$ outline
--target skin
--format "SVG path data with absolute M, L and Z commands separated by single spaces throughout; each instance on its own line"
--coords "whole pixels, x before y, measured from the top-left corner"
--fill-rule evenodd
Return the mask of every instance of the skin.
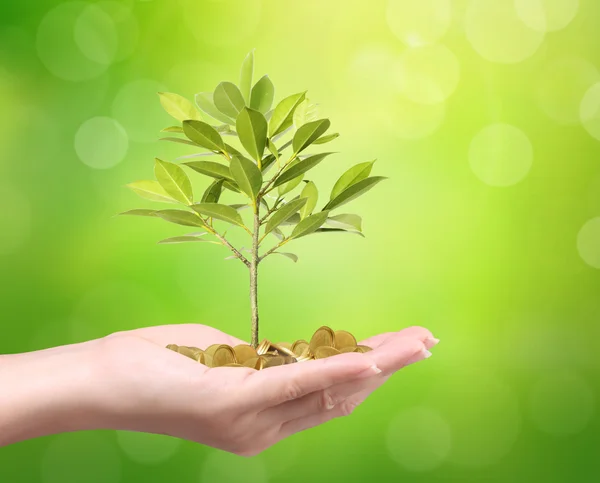
M 118 333 L 96 340 L 34 352 L 0 357 L 0 446 L 45 435 L 74 431 L 101 429 L 126 430 L 171 435 L 246 456 L 255 455 L 290 435 L 324 423 L 334 418 L 348 415 L 396 371 L 430 356 L 428 349 L 438 342 L 428 330 L 418 327 L 377 335 L 361 342 L 375 349 L 367 354 L 349 353 L 327 358 L 257 371 L 247 368 L 209 368 L 165 348 L 168 343 L 205 347 L 217 343 L 236 345 L 244 342 L 208 326 L 188 324 L 153 327 Z

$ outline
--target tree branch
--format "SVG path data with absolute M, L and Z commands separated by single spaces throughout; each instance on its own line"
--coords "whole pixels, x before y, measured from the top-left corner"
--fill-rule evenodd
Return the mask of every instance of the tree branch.
M 268 256 L 284 245 L 292 239 L 293 238 L 285 238 L 275 246 L 266 252 L 260 258 L 259 256 L 258 262 L 260 262 Z

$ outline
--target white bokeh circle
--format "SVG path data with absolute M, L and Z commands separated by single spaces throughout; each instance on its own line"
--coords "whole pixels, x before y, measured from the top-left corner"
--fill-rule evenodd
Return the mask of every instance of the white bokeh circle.
M 7 255 L 12 253 L 19 249 L 29 238 L 31 230 L 31 217 L 32 211 L 30 202 L 22 192 L 9 184 L 2 182 L 0 185 L 0 213 L 0 255 Z
M 433 470 L 441 464 L 447 456 L 451 447 L 451 433 L 448 425 L 439 412 L 425 407 L 414 407 L 402 411 L 391 421 L 387 434 L 387 448 L 393 459 L 400 465 L 408 470 L 417 472 Z
M 530 171 L 533 161 L 533 149 L 529 138 L 519 129 L 509 124 L 501 123 L 496 123 L 487 126 L 477 133 L 471 142 L 468 156 L 471 169 L 480 180 L 489 185 L 500 187 L 512 186 L 525 178 Z
M 117 441 L 119 446 L 126 455 L 132 460 L 138 463 L 151 465 L 163 463 L 172 457 L 179 449 L 181 445 L 181 440 L 170 436 L 155 434 L 125 431 L 117 431 Z
M 115 61 L 121 61 L 126 59 L 132 55 L 137 47 L 139 39 L 140 31 L 139 23 L 133 13 L 132 8 L 125 3 L 114 0 L 104 0 L 95 4 L 105 12 L 111 18 L 114 23 L 118 40 L 118 44 L 115 54 Z
M 588 382 L 577 373 L 563 370 L 540 378 L 532 387 L 529 398 L 530 417 L 539 429 L 547 433 L 561 435 L 575 434 L 584 430 L 590 422 L 595 412 L 595 399 L 593 391 Z
M 529 28 L 541 32 L 550 32 L 563 29 L 573 20 L 577 13 L 579 8 L 579 0 L 515 0 L 515 5 L 518 16 Z
M 387 23 L 394 35 L 407 45 L 412 47 L 435 43 L 446 34 L 452 22 L 452 0 L 389 0 L 386 12 Z
M 245 483 L 268 483 L 268 474 L 263 459 L 260 455 L 248 458 L 217 450 L 209 454 L 202 464 L 200 483 L 208 483 L 217 481 L 222 482 L 227 482 L 242 481 Z
M 111 118 L 105 117 L 95 117 L 84 122 L 79 128 L 75 136 L 74 146 L 77 154 L 81 161 L 88 166 L 95 169 L 107 169 L 113 167 L 121 162 L 125 158 L 128 148 L 128 136 L 124 129 L 118 122 Z
M 449 371 L 443 375 L 430 392 L 425 402 L 430 407 L 438 410 L 441 416 L 450 429 L 451 435 L 451 447 L 445 461 L 461 466 L 475 468 L 495 464 L 511 450 L 518 437 L 521 427 L 521 414 L 516 393 L 510 386 L 496 376 L 493 372 L 481 369 L 468 369 L 462 366 L 460 371 Z
M 562 124 L 578 124 L 580 120 L 580 108 L 582 99 L 591 86 L 600 81 L 600 74 L 597 68 L 591 63 L 583 59 L 575 58 L 563 58 L 555 60 L 543 69 L 540 75 L 535 96 L 540 109 L 548 116 L 555 121 Z
M 587 90 L 581 101 L 579 114 L 581 123 L 590 135 L 600 141 L 600 83 L 596 83 Z
M 577 238 L 577 248 L 580 256 L 585 263 L 591 267 L 598 269 L 600 269 L 600 217 L 596 217 L 586 222 L 579 232 Z
M 92 79 L 99 76 L 106 71 L 112 60 L 111 55 L 118 45 L 116 29 L 110 17 L 97 6 L 81 2 L 68 2 L 59 5 L 47 12 L 37 28 L 36 45 L 38 55 L 45 66 L 53 75 L 61 79 L 76 82 Z
M 121 481 L 122 467 L 121 461 L 116 447 L 103 436 L 88 432 L 62 434 L 52 437 L 49 444 L 42 457 L 41 466 L 41 482 L 46 483 L 117 483 Z
M 458 59 L 451 50 L 440 44 L 405 49 L 396 63 L 395 78 L 399 91 L 410 100 L 422 104 L 435 104 L 443 102 L 449 98 L 455 90 L 458 84 L 460 76 L 460 67 Z
M 477 53 L 486 60 L 493 62 L 510 64 L 520 62 L 534 55 L 544 40 L 544 34 L 531 29 L 522 22 L 517 15 L 514 0 L 471 0 L 466 12 L 465 21 L 465 27 L 467 38 Z
M 154 142 L 160 137 L 160 130 L 166 127 L 167 117 L 162 108 L 157 94 L 167 90 L 162 84 L 156 81 L 148 79 L 139 79 L 124 85 L 118 92 L 112 104 L 112 115 L 125 129 L 131 140 L 138 142 Z

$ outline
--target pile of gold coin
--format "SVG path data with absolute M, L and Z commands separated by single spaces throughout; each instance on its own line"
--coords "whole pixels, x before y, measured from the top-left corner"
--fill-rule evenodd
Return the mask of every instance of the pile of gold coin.
M 276 344 L 265 339 L 255 348 L 250 345 L 242 344 L 232 347 L 225 344 L 214 344 L 209 346 L 204 350 L 196 347 L 180 346 L 173 344 L 168 345 L 167 348 L 197 361 L 209 367 L 246 367 L 259 370 L 282 365 L 329 357 L 342 353 L 355 352 L 365 353 L 373 349 L 367 346 L 357 344 L 356 338 L 349 332 L 342 330 L 334 331 L 326 326 L 322 326 L 314 333 L 309 342 L 302 339 L 298 340 L 293 343 L 281 342 Z

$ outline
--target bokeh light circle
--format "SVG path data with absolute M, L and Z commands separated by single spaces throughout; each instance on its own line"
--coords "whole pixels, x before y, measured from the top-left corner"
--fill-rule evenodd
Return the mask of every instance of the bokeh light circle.
M 67 2 L 59 5 L 46 13 L 38 27 L 36 41 L 37 52 L 42 62 L 51 73 L 60 79 L 77 82 L 92 79 L 104 73 L 112 61 L 115 50 L 118 43 L 116 29 L 110 17 L 97 6 L 79 2 Z
M 580 119 L 582 124 L 589 134 L 598 140 L 600 140 L 600 83 L 597 83 L 588 89 L 583 98 L 580 105 Z
M 195 36 L 198 41 L 211 45 L 223 47 L 228 46 L 236 46 L 245 41 L 256 31 L 261 19 L 262 7 L 262 0 L 247 0 L 235 2 L 225 1 L 200 2 L 196 0 L 179 0 L 185 13 L 184 17 L 188 29 Z M 210 21 L 202 21 L 202 19 L 210 19 Z
M 390 97 L 389 102 L 381 106 L 378 111 L 378 120 L 384 127 L 390 136 L 405 140 L 413 140 L 422 139 L 432 135 L 441 127 L 445 119 L 445 115 L 446 111 L 444 103 L 426 105 L 416 103 L 400 96 Z
M 105 0 L 95 4 L 105 12 L 111 18 L 114 23 L 118 40 L 118 44 L 115 54 L 115 60 L 120 61 L 125 60 L 133 54 L 138 44 L 140 32 L 139 24 L 132 11 L 132 7 L 115 0 Z
M 512 449 L 521 429 L 521 415 L 517 396 L 514 390 L 491 371 L 480 369 L 469 369 L 461 365 L 460 370 L 450 370 L 442 375 L 427 397 L 425 403 L 430 407 L 438 410 L 441 416 L 451 429 L 451 448 L 445 460 L 454 464 L 471 468 L 488 466 L 496 463 Z
M 176 438 L 164 435 L 135 432 L 125 431 L 117 431 L 117 440 L 118 444 L 125 454 L 132 460 L 138 463 L 145 464 L 159 464 L 168 460 L 177 452 L 181 445 L 181 440 Z
M 397 54 L 390 48 L 381 44 L 372 44 L 364 46 L 355 53 L 348 66 L 348 76 L 353 89 L 360 91 L 366 95 L 372 95 L 374 91 L 380 95 L 393 92 L 398 89 L 392 75 L 382 75 L 383 72 L 388 72 L 391 66 L 397 62 Z
M 458 59 L 448 48 L 442 45 L 428 45 L 420 47 L 406 49 L 400 57 L 396 65 L 395 76 L 399 91 L 409 99 L 415 102 L 423 104 L 435 104 L 446 101 L 456 89 L 460 76 L 460 68 Z
M 531 390 L 529 401 L 530 416 L 538 428 L 547 433 L 560 435 L 575 434 L 584 430 L 592 419 L 595 409 L 595 397 L 590 385 L 577 373 L 570 371 L 561 371 L 547 376 L 543 377 L 535 383 Z
M 507 64 L 520 62 L 534 55 L 544 40 L 544 34 L 533 30 L 528 27 L 518 18 L 513 0 L 471 0 L 466 12 L 465 23 L 466 35 L 472 46 L 479 55 L 488 61 Z
M 404 410 L 393 419 L 389 427 L 387 435 L 387 447 L 393 459 L 401 466 L 411 471 L 430 471 L 439 466 L 447 456 L 451 447 L 451 435 L 449 426 L 437 411 L 423 407 L 415 407 Z
M 533 163 L 533 149 L 529 138 L 519 129 L 514 126 L 503 123 L 495 123 L 488 126 L 478 132 L 471 142 L 469 150 L 469 162 L 472 170 L 479 179 L 488 185 L 502 187 L 511 186 L 519 182 L 527 176 Z
M 578 233 L 577 242 L 578 251 L 580 256 L 586 264 L 596 269 L 600 269 L 600 217 L 599 217 L 588 220 Z
M 117 449 L 105 437 L 89 432 L 80 432 L 78 433 L 69 433 L 53 436 L 42 458 L 41 466 L 42 483 L 118 483 L 121 479 L 121 462 Z
M 121 125 L 113 119 L 106 117 L 95 117 L 84 122 L 79 128 L 76 134 L 74 143 L 76 152 L 81 161 L 88 166 L 97 169 L 107 169 L 113 167 L 119 163 L 125 158 L 128 148 L 128 138 L 127 134 Z
M 389 27 L 396 37 L 409 46 L 419 46 L 433 43 L 444 37 L 452 22 L 452 7 L 451 0 L 389 0 L 386 13 L 386 19 Z
M 577 13 L 579 8 L 579 0 L 515 0 L 515 5 L 518 16 L 529 28 L 541 32 L 548 32 L 560 30 L 564 28 L 573 20 Z
M 24 194 L 19 190 L 3 181 L 0 185 L 0 217 L 0 255 L 6 255 L 14 252 L 20 248 L 29 238 L 31 230 L 31 204 Z
M 167 126 L 169 121 L 161 106 L 157 93 L 166 91 L 165 87 L 158 82 L 148 79 L 139 79 L 124 85 L 117 94 L 112 105 L 112 115 L 126 130 L 131 140 L 138 142 L 153 142 L 159 138 L 160 130 Z
M 209 454 L 202 464 L 201 477 L 200 479 L 201 483 L 208 483 L 217 481 L 226 482 L 242 481 L 245 483 L 267 483 L 268 479 L 268 475 L 265 465 L 261 456 L 255 456 L 251 458 L 247 458 L 217 450 Z
M 588 89 L 600 80 L 600 74 L 597 68 L 586 60 L 575 58 L 564 58 L 553 61 L 540 74 L 536 96 L 537 103 L 544 113 L 557 122 L 564 124 L 576 124 L 580 122 L 580 110 L 581 102 Z

